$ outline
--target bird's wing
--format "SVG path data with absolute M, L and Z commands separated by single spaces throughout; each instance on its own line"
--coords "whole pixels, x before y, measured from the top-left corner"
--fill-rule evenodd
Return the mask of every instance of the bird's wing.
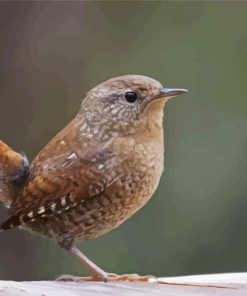
M 95 145 L 90 145 L 91 148 L 68 152 L 48 160 L 40 162 L 35 162 L 35 166 L 31 166 L 29 179 L 22 192 L 13 204 L 11 209 L 12 215 L 0 228 L 7 229 L 15 226 L 19 226 L 30 221 L 34 221 L 37 217 L 48 217 L 55 214 L 60 213 L 78 205 L 80 203 L 103 192 L 113 184 L 117 179 L 121 177 L 121 173 L 119 169 L 126 156 L 114 153 L 114 141 L 100 142 Z

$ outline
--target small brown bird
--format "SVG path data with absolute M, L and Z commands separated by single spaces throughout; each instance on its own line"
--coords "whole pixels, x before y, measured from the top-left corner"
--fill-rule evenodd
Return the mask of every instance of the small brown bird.
M 19 184 L 12 183 L 13 189 L 12 196 L 8 195 L 4 199 L 8 198 L 11 205 L 9 219 L 1 225 L 1 230 L 6 230 L 18 226 L 35 231 L 53 239 L 61 246 L 77 257 L 94 276 L 93 280 L 118 280 L 132 278 L 108 274 L 91 261 L 75 247 L 75 242 L 80 239 L 87 240 L 96 238 L 117 227 L 139 210 L 151 197 L 157 188 L 163 169 L 164 144 L 163 139 L 163 107 L 169 98 L 187 92 L 185 89 L 173 89 L 163 88 L 159 82 L 148 77 L 136 75 L 127 75 L 111 79 L 97 86 L 88 92 L 76 117 L 43 148 L 31 164 L 27 179 L 27 160 L 22 161 L 23 168 L 17 176 L 21 175 Z M 12 150 L 13 158 L 17 155 Z M 19 172 L 18 165 L 15 172 Z

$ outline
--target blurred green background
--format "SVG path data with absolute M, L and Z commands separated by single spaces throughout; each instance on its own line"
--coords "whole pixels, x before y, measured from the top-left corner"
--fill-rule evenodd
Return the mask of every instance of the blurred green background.
M 30 159 L 76 114 L 85 92 L 97 84 L 111 77 L 123 74 L 141 74 L 153 77 L 168 87 L 189 88 L 189 94 L 170 101 L 165 109 L 165 170 L 159 188 L 151 201 L 132 218 L 116 230 L 94 241 L 82 242 L 78 245 L 88 256 L 108 271 L 120 273 L 133 272 L 166 276 L 190 274 L 247 271 L 247 160 L 245 156 L 247 145 L 247 3 L 241 2 L 130 2 L 0 2 L 0 138 L 19 151 L 24 150 Z M 12 230 L 0 235 L 0 279 L 51 279 L 61 273 L 85 275 L 85 270 L 77 261 L 49 240 L 20 230 Z M 6 210 L 1 208 L 1 221 L 7 216 Z

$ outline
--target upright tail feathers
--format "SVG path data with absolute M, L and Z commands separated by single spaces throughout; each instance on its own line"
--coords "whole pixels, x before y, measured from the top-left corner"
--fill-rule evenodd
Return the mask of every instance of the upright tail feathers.
M 0 202 L 4 203 L 6 206 L 10 206 L 12 202 L 16 197 L 18 195 L 18 191 L 20 187 L 25 181 L 28 175 L 29 168 L 29 164 L 27 159 L 25 155 L 17 152 L 13 151 L 10 147 L 0 140 Z

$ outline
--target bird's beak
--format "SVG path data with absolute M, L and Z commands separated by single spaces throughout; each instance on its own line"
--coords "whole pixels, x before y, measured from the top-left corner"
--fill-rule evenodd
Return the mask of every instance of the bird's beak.
M 185 89 L 171 88 L 160 88 L 160 90 L 158 94 L 152 100 L 152 102 L 162 101 L 165 102 L 169 100 L 171 98 L 178 95 L 183 94 L 188 92 L 189 91 Z
M 189 91 L 185 89 L 171 88 L 162 88 L 161 87 L 159 96 L 160 98 L 165 97 L 173 97 L 178 95 L 183 94 L 188 92 Z
M 188 92 L 189 91 L 185 89 L 171 88 L 160 88 L 159 93 L 151 99 L 147 105 L 147 106 L 151 105 L 154 106 L 153 103 L 159 102 L 162 104 L 157 107 L 159 108 L 163 108 L 166 101 L 167 101 L 171 98 L 178 95 L 183 94 Z M 158 106 L 155 103 L 156 107 Z

